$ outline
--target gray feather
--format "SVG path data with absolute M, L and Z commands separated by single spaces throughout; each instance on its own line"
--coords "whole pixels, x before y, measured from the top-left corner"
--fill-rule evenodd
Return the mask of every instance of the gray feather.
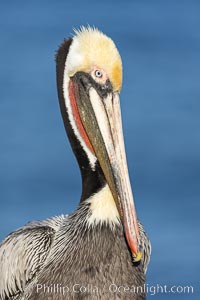
M 62 216 L 57 217 L 38 222 L 32 222 L 8 235 L 6 239 L 0 244 L 0 272 L 3 276 L 0 277 L 0 300 L 11 298 L 22 293 L 27 285 L 37 274 L 42 268 L 48 256 L 54 237 L 55 232 L 58 231 L 62 223 L 66 216 L 62 215 Z

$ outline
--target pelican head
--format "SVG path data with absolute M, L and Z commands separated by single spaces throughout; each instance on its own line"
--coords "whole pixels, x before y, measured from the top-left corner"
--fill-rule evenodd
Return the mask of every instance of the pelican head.
M 113 41 L 108 37 L 97 29 L 83 26 L 80 30 L 76 30 L 73 38 L 65 41 L 58 51 L 57 60 L 57 75 L 58 91 L 63 119 L 69 118 L 65 127 L 72 128 L 73 135 L 78 141 L 79 147 L 85 154 L 84 159 L 88 161 L 90 167 L 91 173 L 94 173 L 99 166 L 111 193 L 114 205 L 124 229 L 125 236 L 129 247 L 135 261 L 141 260 L 141 253 L 140 238 L 132 191 L 128 172 L 121 120 L 120 103 L 119 95 L 122 84 L 122 64 L 120 55 Z M 75 153 L 78 147 L 71 142 Z M 72 140 L 72 133 L 68 131 L 69 138 Z M 84 172 L 84 167 L 82 166 L 82 172 Z

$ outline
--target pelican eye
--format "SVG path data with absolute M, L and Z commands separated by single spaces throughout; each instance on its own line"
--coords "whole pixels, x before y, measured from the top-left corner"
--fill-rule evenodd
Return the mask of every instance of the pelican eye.
M 95 70 L 94 75 L 95 73 L 95 77 L 100 78 L 104 77 L 103 76 L 103 73 L 99 70 Z

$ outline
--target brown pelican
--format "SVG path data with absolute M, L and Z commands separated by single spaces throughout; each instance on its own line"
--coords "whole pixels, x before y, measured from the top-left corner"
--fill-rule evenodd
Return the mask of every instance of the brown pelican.
M 145 274 L 150 254 L 150 244 L 142 225 L 137 220 L 127 166 L 122 130 L 119 97 L 122 81 L 122 65 L 120 56 L 113 41 L 97 29 L 83 27 L 77 31 L 72 39 L 65 40 L 58 50 L 56 58 L 56 64 L 58 95 L 63 121 L 73 150 L 79 165 L 82 177 L 82 193 L 79 206 L 71 215 L 64 215 L 39 222 L 32 222 L 10 234 L 2 243 L 0 247 L 0 294 L 1 300 L 12 299 L 35 299 L 39 300 L 50 299 L 54 300 L 73 299 L 145 299 L 144 285 L 145 281 Z

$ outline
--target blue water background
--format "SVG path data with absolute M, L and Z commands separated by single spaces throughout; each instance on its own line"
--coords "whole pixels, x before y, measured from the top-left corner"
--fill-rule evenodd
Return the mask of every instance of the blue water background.
M 72 28 L 88 24 L 95 25 L 114 39 L 122 56 L 124 71 L 124 82 L 121 97 L 124 131 L 130 174 L 139 218 L 143 222 L 151 240 L 153 249 L 150 266 L 147 275 L 148 284 L 194 285 L 194 294 L 158 294 L 154 296 L 148 295 L 148 299 L 200 299 L 199 287 L 200 259 L 200 130 L 200 1 L 169 0 L 165 1 L 130 1 L 71 1 L 24 0 L 20 1 L 2 1 L 0 5 L 0 208 L 0 240 L 10 232 L 31 220 L 42 219 L 59 214 L 72 212 L 78 204 L 81 190 L 81 182 L 78 167 L 66 137 L 58 105 L 56 88 L 54 54 L 63 39 L 72 33 Z

